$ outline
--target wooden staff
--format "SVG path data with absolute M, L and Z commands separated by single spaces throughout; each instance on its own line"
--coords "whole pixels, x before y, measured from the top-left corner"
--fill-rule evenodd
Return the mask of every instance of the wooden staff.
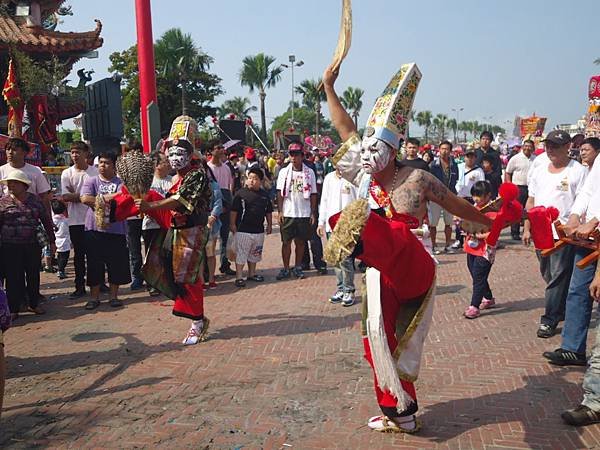
M 567 245 L 572 245 L 590 250 L 592 250 L 590 254 L 583 258 L 576 264 L 577 268 L 581 269 L 585 268 L 600 258 L 600 230 L 595 229 L 588 239 L 584 239 L 573 237 L 568 237 L 564 231 L 564 227 L 561 222 L 558 220 L 553 223 L 559 239 L 553 248 L 544 250 L 540 253 L 542 257 L 546 257 L 552 254 Z

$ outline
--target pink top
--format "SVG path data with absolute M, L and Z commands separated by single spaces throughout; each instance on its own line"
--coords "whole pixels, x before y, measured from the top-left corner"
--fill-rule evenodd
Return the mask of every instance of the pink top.
M 222 164 L 219 166 L 214 165 L 212 162 L 208 162 L 208 165 L 213 172 L 214 175 L 218 184 L 221 189 L 226 189 L 231 190 L 233 183 L 233 176 L 228 166 L 224 164 Z

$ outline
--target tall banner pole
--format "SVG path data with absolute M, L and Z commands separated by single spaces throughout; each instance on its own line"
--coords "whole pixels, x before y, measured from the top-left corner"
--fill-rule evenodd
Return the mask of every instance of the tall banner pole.
M 151 13 L 151 0 L 135 0 L 136 12 L 138 57 L 140 96 L 140 109 L 142 142 L 145 153 L 149 153 L 160 137 L 160 125 L 156 119 L 158 115 L 158 110 L 154 54 Z

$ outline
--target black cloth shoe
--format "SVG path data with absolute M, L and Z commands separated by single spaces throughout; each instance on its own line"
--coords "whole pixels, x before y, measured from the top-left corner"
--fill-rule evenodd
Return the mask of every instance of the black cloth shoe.
M 82 297 L 86 295 L 86 291 L 85 288 L 77 288 L 75 291 L 70 294 L 69 293 L 69 298 L 72 299 L 77 299 Z
M 225 275 L 231 276 L 235 276 L 236 274 L 236 272 L 229 267 L 221 267 L 220 270 L 221 273 Z
M 574 426 L 582 426 L 596 423 L 600 423 L 600 413 L 593 410 L 588 407 L 580 404 L 577 408 L 565 411 L 561 415 L 561 417 L 565 423 Z
M 586 366 L 587 362 L 585 354 L 570 351 L 560 348 L 553 352 L 544 352 L 543 356 L 547 358 L 551 364 L 555 365 L 564 366 Z
M 555 335 L 556 333 L 556 328 L 546 324 L 541 324 L 537 332 L 537 337 L 542 338 L 549 338 Z

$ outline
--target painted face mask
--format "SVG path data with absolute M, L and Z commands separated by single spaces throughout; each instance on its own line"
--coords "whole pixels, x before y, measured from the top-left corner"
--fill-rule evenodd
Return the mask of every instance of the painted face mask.
M 392 148 L 384 142 L 374 137 L 363 138 L 361 149 L 361 157 L 362 165 L 366 173 L 370 174 L 377 173 L 384 169 L 388 164 L 392 157 Z
M 176 170 L 180 170 L 184 168 L 189 164 L 190 160 L 190 156 L 184 147 L 173 146 L 168 149 L 168 160 L 170 165 L 172 169 Z

